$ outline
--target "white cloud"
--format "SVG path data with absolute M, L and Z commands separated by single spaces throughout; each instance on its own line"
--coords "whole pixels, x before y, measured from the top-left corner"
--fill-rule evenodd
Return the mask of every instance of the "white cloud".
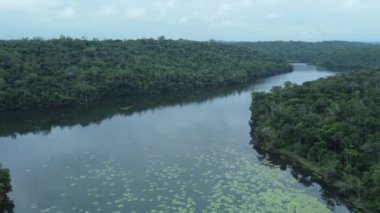
M 125 13 L 126 17 L 129 18 L 134 19 L 138 19 L 143 17 L 147 14 L 147 10 L 144 8 L 128 8 Z
M 233 24 L 233 21 L 229 20 L 225 20 L 221 22 L 221 25 L 224 26 L 233 26 L 234 22 Z
M 63 3 L 62 0 L 0 0 L 0 11 L 20 11 L 35 12 L 45 10 L 48 8 L 52 8 L 62 6 Z
M 240 6 L 241 5 L 243 7 L 252 7 L 256 5 L 255 2 L 255 0 L 240 0 L 242 1 L 238 2 Z
M 276 19 L 280 17 L 281 17 L 281 15 L 277 13 L 276 13 L 273 12 L 268 14 L 264 17 L 267 19 Z
M 338 6 L 339 11 L 342 12 L 351 13 L 355 13 L 362 12 L 375 9 L 371 4 L 368 4 L 368 1 L 363 1 L 359 2 L 358 0 L 341 0 L 340 4 Z M 378 9 L 377 7 L 376 9 Z
M 96 13 L 100 16 L 110 16 L 115 15 L 119 12 L 118 11 L 115 5 L 105 5 L 100 8 L 100 10 Z
M 217 13 L 215 13 L 219 16 L 221 16 L 225 15 L 232 10 L 233 10 L 234 6 L 233 8 L 233 5 L 225 3 L 223 3 L 219 5 L 217 9 Z
M 358 3 L 357 0 L 343 0 L 341 4 L 342 7 L 349 8 L 355 7 L 357 4 Z
M 153 8 L 159 12 L 159 16 L 164 16 L 169 14 L 171 10 L 175 10 L 180 8 L 178 6 L 182 3 L 178 3 L 177 0 L 155 0 L 153 4 Z
M 69 6 L 65 7 L 59 12 L 61 13 L 59 13 L 62 18 L 67 19 L 73 18 L 75 15 L 75 9 L 73 7 Z
M 182 23 L 181 24 L 185 23 L 189 21 L 189 18 L 186 16 L 181 17 L 178 21 L 178 23 Z
M 75 37 L 128 38 L 154 37 L 160 35 L 166 35 L 167 37 L 206 40 L 210 38 L 229 40 L 269 40 L 276 39 L 309 40 L 349 39 L 353 40 L 366 39 L 378 40 L 380 36 L 380 30 L 377 26 L 376 20 L 380 20 L 378 9 L 380 5 L 380 0 L 293 0 L 289 1 L 279 0 L 143 0 L 111 0 L 105 1 L 95 0 L 0 0 L 0 29 L 4 29 L 0 32 L 0 39 L 17 38 L 28 36 L 35 36 L 52 37 L 63 34 Z M 135 23 L 140 20 L 149 20 L 149 22 L 137 24 Z M 119 28 L 123 24 L 130 26 L 125 28 Z M 315 31 L 310 31 L 310 25 Z

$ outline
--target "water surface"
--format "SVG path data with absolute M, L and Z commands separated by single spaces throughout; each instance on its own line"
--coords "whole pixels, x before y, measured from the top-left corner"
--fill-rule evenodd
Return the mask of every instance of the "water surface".
M 335 72 L 304 64 L 294 64 L 295 68 L 294 72 L 261 79 L 246 86 L 179 93 L 172 95 L 163 95 L 118 99 L 90 105 L 50 110 L 37 110 L 25 112 L 1 113 L 0 130 L 0 163 L 11 170 L 13 191 L 10 195 L 15 204 L 15 212 L 156 212 L 160 211 L 169 212 L 219 212 L 223 210 L 249 212 L 346 212 L 350 211 L 332 191 L 311 180 L 307 175 L 300 174 L 287 165 L 280 165 L 254 150 L 250 144 L 249 125 L 251 97 L 251 91 L 268 91 L 272 86 L 281 85 L 286 81 L 299 83 L 337 74 Z M 124 111 L 119 108 L 133 105 L 131 109 Z

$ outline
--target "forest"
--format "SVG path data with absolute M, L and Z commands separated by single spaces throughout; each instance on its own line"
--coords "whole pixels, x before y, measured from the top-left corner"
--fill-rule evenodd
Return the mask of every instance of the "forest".
M 282 155 L 300 162 L 320 176 L 323 180 L 339 189 L 340 193 L 346 195 L 354 205 L 372 212 L 380 212 L 380 204 L 379 200 L 380 188 L 380 69 L 372 69 L 368 71 L 353 72 L 305 83 L 301 85 L 296 85 L 290 82 L 286 82 L 283 87 L 273 87 L 270 93 L 252 93 L 251 116 L 251 135 L 256 146 L 279 153 Z
M 181 90 L 239 84 L 260 77 L 291 71 L 291 67 L 286 60 L 257 50 L 214 42 L 200 42 L 184 40 L 169 40 L 162 37 L 155 39 L 123 40 L 92 40 L 74 39 L 62 36 L 58 39 L 45 40 L 37 38 L 33 39 L 14 40 L 0 41 L 0 110 L 9 109 L 41 107 L 73 104 L 88 103 L 98 99 L 134 94 L 143 94 L 163 92 L 171 92 Z
M 313 42 L 289 41 L 290 42 L 278 41 L 273 41 L 271 42 L 244 42 L 232 43 L 239 46 L 248 47 L 255 49 L 262 50 L 287 59 L 292 62 L 299 62 L 308 63 L 321 66 L 332 69 L 362 69 L 376 67 L 380 67 L 380 44 L 355 42 L 335 41 Z
M 288 82 L 282 87 L 274 87 L 270 93 L 254 93 L 252 99 L 251 134 L 258 146 L 276 151 L 302 162 L 324 180 L 336 187 L 357 206 L 374 211 L 380 211 L 380 203 L 376 201 L 380 191 L 380 98 L 380 45 L 355 42 L 244 42 L 232 43 L 210 41 L 200 42 L 185 40 L 169 40 L 162 37 L 155 39 L 121 40 L 94 40 L 76 39 L 62 36 L 58 39 L 45 40 L 40 38 L 30 39 L 0 41 L 0 108 L 3 118 L 18 120 L 26 118 L 9 113 L 8 109 L 40 108 L 66 105 L 85 104 L 112 97 L 129 96 L 123 106 L 132 106 L 136 97 L 148 99 L 145 106 L 134 106 L 133 111 L 141 111 L 152 106 L 149 102 L 156 93 L 167 94 L 170 100 L 170 93 L 184 91 L 189 93 L 176 93 L 184 96 L 184 101 L 191 101 L 191 93 L 199 89 L 244 84 L 261 77 L 292 71 L 289 62 L 304 62 L 336 69 L 369 69 L 298 85 Z M 102 120 L 120 111 L 119 104 L 101 111 L 95 106 L 66 113 L 61 113 L 57 110 L 44 108 L 39 115 L 32 115 L 24 125 L 13 125 L 5 119 L 0 122 L 0 126 L 6 127 L 0 131 L 0 135 L 11 135 L 16 128 L 19 133 L 34 131 L 48 132 L 53 126 L 68 126 L 79 123 L 83 125 Z M 9 170 L 0 167 L 0 209 L 13 208 L 6 194 L 11 191 Z M 158 101 L 162 101 L 166 97 L 160 96 Z M 133 113 L 129 111 L 123 114 Z

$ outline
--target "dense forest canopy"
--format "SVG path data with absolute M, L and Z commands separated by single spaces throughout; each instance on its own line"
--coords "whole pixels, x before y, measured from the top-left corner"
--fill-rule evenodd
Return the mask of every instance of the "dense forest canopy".
M 284 59 L 256 50 L 213 42 L 199 42 L 184 40 L 149 39 L 131 40 L 84 40 L 61 37 L 63 38 L 50 40 L 34 39 L 0 41 L 0 109 L 21 108 L 91 102 L 93 99 L 139 93 L 151 93 L 238 84 L 243 82 L 247 82 L 258 77 L 290 71 L 291 67 Z
M 354 203 L 359 204 L 375 212 L 380 212 L 380 100 L 380 68 L 369 71 L 356 72 L 305 83 L 300 86 L 288 82 L 282 87 L 273 87 L 270 93 L 253 93 L 251 109 L 252 115 L 250 124 L 252 128 L 251 133 L 259 147 L 265 147 L 289 156 L 294 156 L 304 162 L 326 180 L 339 188 L 343 194 L 349 195 Z
M 310 42 L 292 41 L 288 42 L 280 41 L 274 41 L 272 42 L 245 42 L 233 43 L 239 46 L 249 47 L 256 49 L 263 50 L 281 57 L 287 58 L 289 61 L 309 63 L 330 68 L 347 69 L 358 69 L 374 67 L 380 67 L 380 44 L 355 42 L 334 41 L 316 42 Z

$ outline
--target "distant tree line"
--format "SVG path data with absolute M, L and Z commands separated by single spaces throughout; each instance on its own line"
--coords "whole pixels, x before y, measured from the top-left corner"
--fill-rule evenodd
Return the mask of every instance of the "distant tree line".
M 0 41 L 0 110 L 6 109 L 40 107 L 83 103 L 87 103 L 97 99 L 133 94 L 140 94 L 177 91 L 216 86 L 240 84 L 259 77 L 290 71 L 291 67 L 284 59 L 256 50 L 223 44 L 216 42 L 199 42 L 184 40 L 167 40 L 162 37 L 158 39 L 120 40 L 85 40 L 62 37 L 58 39 L 45 40 L 41 39 L 29 39 Z
M 353 42 L 336 41 L 314 42 L 288 41 L 290 42 L 278 41 L 273 41 L 271 42 L 245 42 L 233 43 L 241 46 L 266 51 L 275 55 L 286 58 L 292 62 L 300 62 L 309 63 L 330 68 L 345 69 L 358 69 L 380 67 L 380 44 Z
M 351 201 L 358 206 L 362 206 L 372 212 L 380 212 L 380 99 L 380 68 L 368 71 L 356 72 L 305 83 L 301 86 L 286 82 L 283 87 L 273 87 L 270 93 L 253 93 L 251 109 L 252 114 L 250 124 L 252 129 L 251 134 L 257 146 L 267 149 L 276 151 L 305 163 L 308 167 L 322 176 L 324 180 L 339 188 L 340 192 L 350 197 Z

